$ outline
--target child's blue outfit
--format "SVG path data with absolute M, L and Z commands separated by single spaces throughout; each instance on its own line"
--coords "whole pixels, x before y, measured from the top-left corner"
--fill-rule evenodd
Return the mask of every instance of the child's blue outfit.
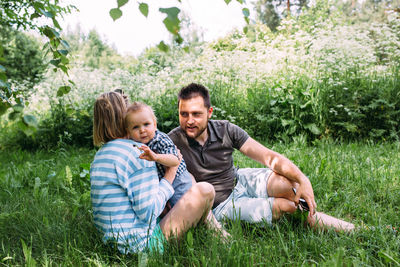
M 172 185 L 175 191 L 173 195 L 169 200 L 172 208 L 180 198 L 191 188 L 192 184 L 192 179 L 190 173 L 187 171 L 186 164 L 183 159 L 180 163 L 174 180 Z M 151 141 L 146 145 L 153 151 L 158 154 L 173 154 L 178 157 L 178 152 L 176 147 L 172 140 L 168 136 L 168 135 L 156 129 L 155 135 Z M 159 179 L 163 178 L 165 173 L 164 166 L 158 163 L 156 163 Z

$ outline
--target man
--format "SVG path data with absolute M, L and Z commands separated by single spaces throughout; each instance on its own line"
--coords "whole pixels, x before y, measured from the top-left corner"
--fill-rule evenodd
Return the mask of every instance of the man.
M 308 223 L 312 226 L 319 227 L 332 227 L 337 230 L 352 230 L 355 225 L 316 211 L 316 206 L 312 186 L 308 178 L 291 161 L 280 154 L 265 147 L 250 137 L 244 130 L 228 121 L 220 120 L 210 120 L 213 112 L 208 91 L 204 86 L 194 83 L 182 88 L 178 95 L 179 121 L 181 125 L 173 130 L 168 134 L 180 150 L 187 164 L 187 168 L 194 176 L 197 182 L 206 181 L 213 184 L 216 194 L 213 211 L 218 220 L 225 218 L 234 219 L 237 215 L 243 220 L 256 223 L 263 222 L 271 223 L 271 221 L 279 218 L 285 213 L 291 213 L 295 212 L 301 200 L 308 204 L 302 205 L 305 209 L 309 209 Z M 263 164 L 269 168 L 249 168 L 236 170 L 233 164 L 232 152 L 236 149 L 250 158 Z

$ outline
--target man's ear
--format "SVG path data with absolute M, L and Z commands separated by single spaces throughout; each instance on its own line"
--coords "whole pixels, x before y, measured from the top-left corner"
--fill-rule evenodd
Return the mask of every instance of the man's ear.
M 208 119 L 210 119 L 212 115 L 213 109 L 213 107 L 210 107 L 208 110 Z

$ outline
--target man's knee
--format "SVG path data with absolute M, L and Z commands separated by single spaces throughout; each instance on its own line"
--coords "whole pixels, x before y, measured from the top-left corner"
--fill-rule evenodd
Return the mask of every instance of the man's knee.
M 295 195 L 294 194 L 292 190 L 292 188 L 296 188 L 297 190 L 298 184 L 295 182 L 290 180 L 286 177 L 274 172 L 273 172 L 270 177 L 268 181 L 267 188 L 268 195 L 272 197 L 283 198 L 285 198 L 289 200 L 294 200 Z
M 294 202 L 284 198 L 276 198 L 274 199 L 273 208 L 273 218 L 276 219 L 280 218 L 283 214 L 288 213 L 294 213 L 296 210 L 297 209 Z

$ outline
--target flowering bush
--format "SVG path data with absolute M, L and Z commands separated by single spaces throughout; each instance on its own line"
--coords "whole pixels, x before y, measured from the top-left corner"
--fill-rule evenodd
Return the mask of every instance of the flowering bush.
M 235 31 L 225 37 L 209 43 L 191 47 L 188 54 L 176 48 L 166 54 L 151 48 L 140 56 L 132 72 L 121 69 L 107 71 L 100 69 L 91 70 L 77 64 L 69 73 L 76 85 L 70 94 L 63 97 L 64 111 L 79 114 L 81 110 L 90 115 L 96 97 L 101 93 L 118 88 L 124 89 L 132 100 L 141 100 L 153 106 L 157 115 L 160 129 L 167 132 L 178 124 L 176 93 L 181 87 L 193 82 L 202 83 L 210 89 L 215 119 L 228 119 L 236 123 L 253 135 L 264 139 L 283 138 L 301 135 L 311 138 L 326 137 L 349 139 L 362 137 L 383 140 L 399 140 L 400 87 L 399 83 L 400 21 L 398 14 L 388 12 L 385 22 L 369 24 L 349 24 L 335 11 L 315 13 L 310 10 L 296 19 L 283 20 L 276 33 L 272 33 L 264 24 L 252 24 L 247 34 Z M 54 73 L 49 73 L 46 80 L 37 87 L 38 91 L 30 106 L 44 121 L 48 116 L 51 102 L 57 101 L 54 91 L 62 82 Z

